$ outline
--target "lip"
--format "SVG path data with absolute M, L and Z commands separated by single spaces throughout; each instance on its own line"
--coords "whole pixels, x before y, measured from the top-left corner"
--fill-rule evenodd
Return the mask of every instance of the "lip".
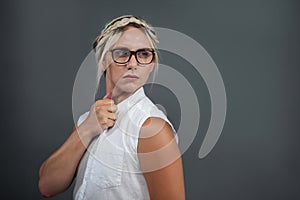
M 123 77 L 124 79 L 133 80 L 140 78 L 139 77 L 135 75 L 126 75 Z

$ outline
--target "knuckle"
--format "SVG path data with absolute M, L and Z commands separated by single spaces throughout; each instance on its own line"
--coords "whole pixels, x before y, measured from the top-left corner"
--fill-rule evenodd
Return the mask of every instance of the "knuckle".
M 111 108 L 114 112 L 115 111 L 117 110 L 117 106 L 116 105 L 112 105 Z
M 109 104 L 113 102 L 111 99 L 104 99 L 103 98 L 102 103 Z
M 108 126 L 111 127 L 114 125 L 114 120 L 113 122 L 112 120 L 108 122 Z
M 104 124 L 107 124 L 108 121 L 107 118 L 103 118 L 102 121 Z

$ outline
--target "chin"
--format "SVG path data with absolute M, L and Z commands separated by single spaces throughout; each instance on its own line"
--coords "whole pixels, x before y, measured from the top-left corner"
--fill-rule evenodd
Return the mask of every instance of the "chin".
M 140 86 L 129 84 L 130 85 L 125 84 L 126 85 L 122 85 L 118 87 L 118 89 L 120 92 L 121 93 L 125 93 L 132 94 L 142 86 Z

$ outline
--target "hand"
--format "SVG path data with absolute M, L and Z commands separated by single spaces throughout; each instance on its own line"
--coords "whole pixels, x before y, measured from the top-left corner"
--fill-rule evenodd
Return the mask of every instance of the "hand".
M 111 99 L 112 95 L 111 91 L 102 99 L 98 100 L 92 105 L 88 116 L 86 120 L 80 125 L 79 130 L 80 134 L 86 134 L 83 136 L 87 136 L 90 139 L 98 135 L 108 128 L 113 127 L 115 123 L 116 117 L 117 106 L 115 105 L 113 100 Z

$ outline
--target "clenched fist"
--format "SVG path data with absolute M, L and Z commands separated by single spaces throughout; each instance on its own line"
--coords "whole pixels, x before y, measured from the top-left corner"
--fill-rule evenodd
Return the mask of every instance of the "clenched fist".
M 78 127 L 80 136 L 89 140 L 103 132 L 105 130 L 115 125 L 117 106 L 113 103 L 115 102 L 111 99 L 112 93 L 108 93 L 103 99 L 98 100 L 91 106 L 90 111 L 86 120 Z

